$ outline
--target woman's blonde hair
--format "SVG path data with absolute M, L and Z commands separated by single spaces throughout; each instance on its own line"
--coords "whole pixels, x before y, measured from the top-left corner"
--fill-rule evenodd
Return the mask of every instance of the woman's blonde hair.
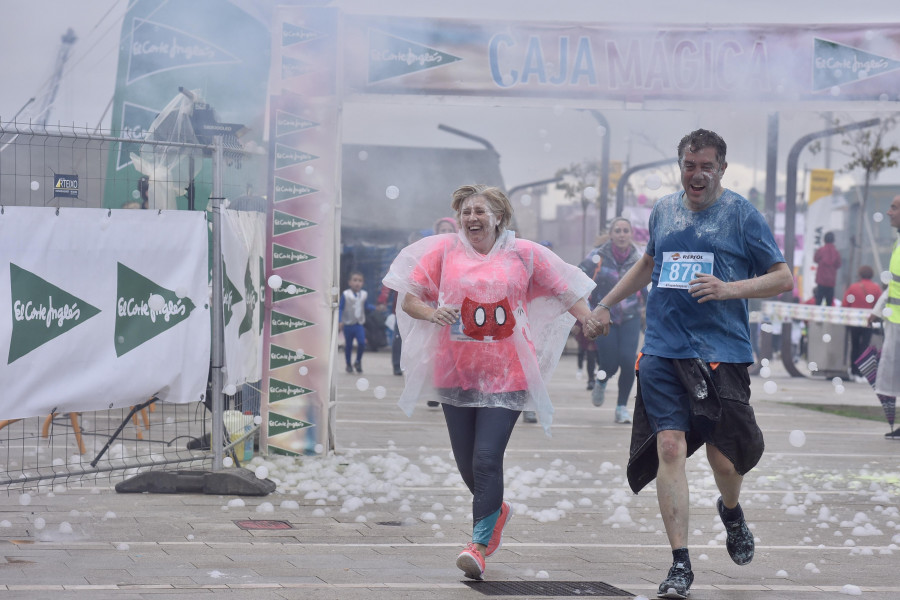
M 502 190 L 497 187 L 480 184 L 464 185 L 455 190 L 452 196 L 451 208 L 455 211 L 458 221 L 459 219 L 462 205 L 465 200 L 473 196 L 480 196 L 485 198 L 491 209 L 497 216 L 498 222 L 497 228 L 499 232 L 504 230 L 509 224 L 512 218 L 513 210 L 511 203 Z

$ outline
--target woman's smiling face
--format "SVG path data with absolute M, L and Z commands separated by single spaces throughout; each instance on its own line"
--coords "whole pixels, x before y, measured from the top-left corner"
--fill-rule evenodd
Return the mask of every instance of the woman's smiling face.
M 493 245 L 497 235 L 497 226 L 499 221 L 487 200 L 482 195 L 475 195 L 466 199 L 461 206 L 459 219 L 466 237 L 475 249 L 483 254 L 489 252 Z

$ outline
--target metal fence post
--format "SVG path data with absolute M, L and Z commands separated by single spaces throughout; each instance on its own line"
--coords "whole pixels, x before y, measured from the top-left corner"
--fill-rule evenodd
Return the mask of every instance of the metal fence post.
M 211 445 L 214 453 L 213 460 L 213 471 L 221 471 L 223 466 L 224 423 L 223 373 L 224 353 L 224 317 L 221 219 L 223 148 L 223 136 L 214 136 L 214 144 L 212 194 L 210 199 L 212 203 L 212 261 L 211 328 L 212 333 L 211 350 L 211 394 L 212 420 Z

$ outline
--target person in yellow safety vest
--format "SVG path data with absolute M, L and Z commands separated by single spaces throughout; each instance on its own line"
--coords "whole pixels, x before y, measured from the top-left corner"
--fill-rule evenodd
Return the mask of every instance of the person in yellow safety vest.
M 876 320 L 883 321 L 884 340 L 876 378 L 875 389 L 877 394 L 896 398 L 900 393 L 900 351 L 900 291 L 900 240 L 894 244 L 889 264 L 890 278 L 887 287 L 881 295 L 868 319 L 870 325 Z M 900 194 L 893 199 L 887 212 L 891 226 L 900 230 Z M 885 435 L 886 438 L 900 440 L 900 426 L 893 431 Z

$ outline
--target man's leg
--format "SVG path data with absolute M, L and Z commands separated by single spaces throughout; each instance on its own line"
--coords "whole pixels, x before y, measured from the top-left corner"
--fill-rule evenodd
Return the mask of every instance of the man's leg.
M 731 461 L 726 457 L 714 446 L 710 444 L 706 444 L 707 454 L 708 461 L 713 471 L 714 477 L 726 508 L 732 509 L 736 507 L 739 501 L 739 497 L 742 484 L 743 478 L 735 469 Z
M 755 550 L 754 540 L 752 534 L 747 526 L 742 510 L 739 504 L 739 497 L 743 478 L 735 469 L 731 461 L 726 457 L 714 446 L 707 443 L 707 457 L 714 474 L 715 481 L 722 496 L 717 503 L 717 508 L 726 530 L 726 547 L 731 558 L 737 565 L 745 565 L 752 561 Z
M 686 452 L 685 432 L 676 430 L 662 430 L 657 433 L 657 446 L 659 461 L 656 484 L 658 500 L 667 535 L 672 549 L 673 562 L 664 581 L 658 587 L 658 597 L 681 599 L 687 598 L 694 578 L 692 571 L 687 543 L 689 516 L 689 491 L 685 474 Z
M 669 542 L 673 550 L 687 546 L 689 518 L 689 492 L 685 470 L 687 448 L 684 431 L 664 430 L 657 433 L 657 447 L 659 462 L 656 485 L 659 506 Z

